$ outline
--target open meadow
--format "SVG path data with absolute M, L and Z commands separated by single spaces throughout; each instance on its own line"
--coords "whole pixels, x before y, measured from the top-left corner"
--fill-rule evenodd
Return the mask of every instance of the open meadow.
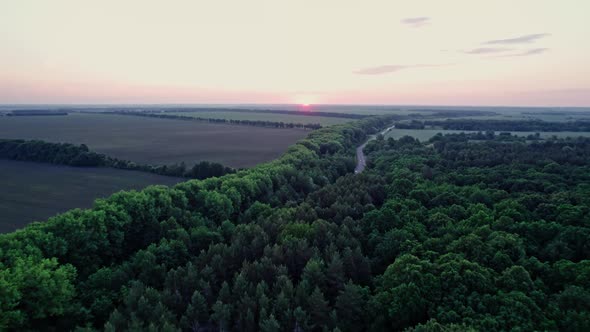
M 190 165 L 200 161 L 211 161 L 235 168 L 249 167 L 277 158 L 291 145 L 307 135 L 309 131 L 298 129 L 279 129 L 248 126 L 217 124 L 167 119 L 88 113 L 71 113 L 67 116 L 11 117 L 0 117 L 0 138 L 19 139 L 36 139 L 52 142 L 64 142 L 76 144 L 86 144 L 91 150 L 121 159 L 142 163 L 163 165 L 184 162 Z
M 0 182 L 2 186 L 0 193 L 0 233 L 12 231 L 34 221 L 44 221 L 56 214 L 75 208 L 90 208 L 95 199 L 108 196 L 121 190 L 140 189 L 153 184 L 172 185 L 185 179 L 157 175 L 149 173 L 108 168 L 87 168 L 71 167 L 20 161 L 0 160 Z

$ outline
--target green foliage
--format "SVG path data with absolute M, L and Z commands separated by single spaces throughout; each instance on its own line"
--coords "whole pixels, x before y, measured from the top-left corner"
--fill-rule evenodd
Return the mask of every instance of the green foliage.
M 75 268 L 70 265 L 59 265 L 56 259 L 42 259 L 32 256 L 20 256 L 14 261 L 11 267 L 0 270 L 0 299 L 0 329 L 34 328 L 43 326 L 43 322 L 49 322 L 52 318 L 73 313 L 76 309 L 72 300 L 76 292 L 73 284 L 76 276 Z
M 98 154 L 94 152 L 90 152 L 87 146 L 83 144 L 78 146 L 73 144 L 65 143 L 52 143 L 36 140 L 27 141 L 23 140 L 12 140 L 2 139 L 0 142 L 0 159 L 6 159 L 19 160 L 51 163 L 85 167 L 86 166 L 102 166 L 108 164 L 107 157 L 102 154 Z
M 212 330 L 267 331 L 382 331 L 397 330 L 420 331 L 588 330 L 590 308 L 590 251 L 587 240 L 590 235 L 590 141 L 582 139 L 526 144 L 497 136 L 476 144 L 458 136 L 438 136 L 434 145 L 423 145 L 411 138 L 375 140 L 366 146 L 373 166 L 354 176 L 349 163 L 356 146 L 392 119 L 372 117 L 353 123 L 316 130 L 276 161 L 220 177 L 188 181 L 173 188 L 154 187 L 138 192 L 119 193 L 97 202 L 92 210 L 72 211 L 14 233 L 0 235 L 0 329 L 76 329 L 192 331 Z

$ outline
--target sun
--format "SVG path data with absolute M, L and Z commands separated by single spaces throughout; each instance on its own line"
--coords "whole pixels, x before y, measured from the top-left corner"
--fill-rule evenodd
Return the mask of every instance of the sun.
M 304 108 L 308 108 L 315 102 L 314 97 L 315 96 L 309 95 L 305 95 L 301 94 L 303 95 L 298 95 L 294 96 L 294 103 Z

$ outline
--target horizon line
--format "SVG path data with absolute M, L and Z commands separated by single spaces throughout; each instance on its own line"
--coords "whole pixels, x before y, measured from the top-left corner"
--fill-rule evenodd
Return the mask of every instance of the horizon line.
M 66 102 L 62 103 L 0 103 L 0 107 L 15 106 L 66 106 L 70 107 L 83 106 L 210 106 L 236 105 L 243 106 L 263 106 L 267 105 L 288 106 L 301 106 L 301 103 L 224 103 L 220 102 L 210 103 L 110 103 L 106 102 L 92 103 L 73 103 Z M 590 104 L 583 106 L 564 106 L 548 105 L 544 106 L 534 105 L 503 105 L 499 104 L 489 105 L 480 105 L 472 104 L 468 105 L 448 104 L 390 104 L 384 103 L 380 104 L 376 103 L 312 103 L 308 106 L 371 106 L 394 107 L 480 107 L 513 108 L 590 108 Z

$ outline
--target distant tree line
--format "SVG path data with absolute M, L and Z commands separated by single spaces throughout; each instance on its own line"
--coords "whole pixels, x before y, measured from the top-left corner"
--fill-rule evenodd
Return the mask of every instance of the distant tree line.
M 312 111 L 296 111 L 282 110 L 260 109 L 247 109 L 225 108 L 190 108 L 188 109 L 167 109 L 162 111 L 167 112 L 176 112 L 174 113 L 183 112 L 224 112 L 247 113 L 283 114 L 285 115 L 304 116 L 310 116 L 333 117 L 340 118 L 361 119 L 370 116 L 369 114 L 347 113 Z M 160 112 L 160 110 L 148 111 L 145 112 Z
M 20 139 L 0 139 L 0 159 L 6 159 L 39 162 L 81 167 L 100 166 L 108 166 L 108 159 L 105 155 L 89 151 L 88 147 L 85 144 L 77 145 L 66 143 L 51 143 L 38 140 L 32 140 L 28 141 Z
M 84 144 L 78 145 L 67 143 L 54 143 L 37 140 L 32 140 L 28 141 L 19 139 L 0 139 L 0 159 L 5 159 L 48 163 L 78 167 L 108 167 L 154 173 L 160 175 L 201 179 L 233 173 L 235 170 L 214 162 L 203 161 L 194 165 L 193 167 L 187 167 L 184 162 L 178 164 L 168 165 L 152 165 L 136 163 L 131 161 L 110 157 L 103 154 L 90 151 L 88 147 Z
M 498 115 L 498 113 L 491 111 L 456 109 L 410 109 L 410 111 L 415 112 L 429 112 L 438 117 L 450 117 L 467 116 L 471 117 L 472 116 L 491 116 Z
M 7 116 L 61 116 L 68 115 L 68 113 L 63 111 L 40 110 L 15 110 L 4 114 Z
M 523 121 L 507 120 L 484 120 L 462 119 L 454 119 L 443 121 L 424 121 L 424 125 L 429 126 L 440 127 L 446 130 L 459 130 L 482 131 L 519 131 L 560 132 L 564 131 L 581 132 L 590 132 L 590 121 L 551 122 L 539 120 L 527 120 Z
M 143 112 L 129 112 L 118 111 L 114 112 L 105 112 L 109 114 L 130 115 L 148 117 L 191 121 L 210 122 L 208 123 L 226 124 L 245 125 L 262 127 L 281 128 L 289 128 L 308 129 L 313 130 L 322 128 L 321 124 L 318 123 L 314 124 L 290 123 L 270 121 L 254 120 L 236 120 L 212 118 L 193 117 L 189 116 L 176 115 L 159 113 Z
M 144 110 L 143 112 L 157 113 L 160 112 L 169 112 L 180 113 L 184 112 L 188 113 L 201 112 L 224 112 L 247 113 L 256 113 L 279 114 L 302 116 L 312 116 L 331 117 L 357 119 L 362 119 L 371 116 L 371 114 L 347 113 L 313 111 L 299 111 L 277 110 L 242 109 L 228 108 L 182 108 L 184 109 Z M 427 112 L 431 113 L 430 115 L 418 113 L 414 114 L 411 114 L 411 117 L 419 118 L 432 117 L 456 117 L 479 116 L 493 116 L 499 114 L 491 111 L 471 110 L 435 109 L 410 109 L 411 112 Z M 393 114 L 390 115 L 394 119 L 399 119 L 404 118 L 404 116 Z
M 529 141 L 539 141 L 543 140 L 538 132 L 536 133 L 525 136 L 518 136 L 514 135 L 510 132 L 502 132 L 488 131 L 484 132 L 478 131 L 480 132 L 463 132 L 443 135 L 442 133 L 438 133 L 428 141 L 432 143 L 435 143 L 443 138 L 447 141 L 473 142 L 474 141 L 488 141 L 493 140 L 497 142 L 517 142 L 526 143 Z M 556 136 L 546 139 L 549 140 L 559 140 Z
M 166 107 L 162 108 L 148 106 L 139 108 L 135 107 L 117 107 L 115 108 L 121 112 L 135 112 L 158 113 L 168 112 L 179 113 L 212 112 L 224 112 L 247 113 L 280 114 L 299 116 L 311 116 L 330 117 L 356 119 L 362 119 L 373 115 L 370 114 L 348 113 L 334 112 L 329 112 L 310 110 L 302 110 L 296 111 L 272 109 L 255 109 L 233 108 L 199 107 L 184 107 L 174 108 Z M 92 112 L 108 113 L 113 111 L 114 107 L 76 107 L 75 110 L 70 108 L 55 109 L 55 111 L 60 112 L 72 111 L 73 112 L 83 112 L 87 111 Z M 465 113 L 461 113 L 464 117 Z
M 562 116 L 589 116 L 590 112 L 581 110 L 579 111 L 570 111 L 561 109 L 559 110 L 552 111 L 530 112 L 522 112 L 522 114 L 527 115 L 531 115 L 535 116 L 542 115 L 557 116 L 555 115 Z

